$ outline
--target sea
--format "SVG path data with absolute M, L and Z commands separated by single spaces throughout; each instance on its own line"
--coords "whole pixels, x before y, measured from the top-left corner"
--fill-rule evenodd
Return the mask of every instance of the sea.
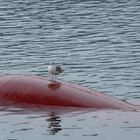
M 81 85 L 86 87 L 140 106 L 140 0 L 0 0 L 0 75 L 15 74 L 28 74 L 42 76 L 48 76 L 47 68 L 51 60 L 54 61 L 64 69 L 64 72 L 58 76 L 59 80 L 65 81 Z M 106 109 L 96 110 L 74 108 L 52 107 L 53 108 L 45 107 L 41 108 L 37 106 L 0 106 L 0 140 L 58 140 L 70 140 L 74 139 L 87 140 L 139 140 L 140 136 L 140 112 L 136 112 L 113 110 Z

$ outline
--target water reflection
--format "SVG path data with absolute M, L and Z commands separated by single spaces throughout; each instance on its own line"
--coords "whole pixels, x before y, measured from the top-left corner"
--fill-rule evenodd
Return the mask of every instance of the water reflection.
M 61 125 L 61 120 L 59 116 L 57 116 L 55 112 L 50 112 L 49 115 L 49 117 L 45 120 L 50 123 L 48 125 L 49 130 L 48 130 L 50 135 L 54 135 L 60 131 L 62 130 Z

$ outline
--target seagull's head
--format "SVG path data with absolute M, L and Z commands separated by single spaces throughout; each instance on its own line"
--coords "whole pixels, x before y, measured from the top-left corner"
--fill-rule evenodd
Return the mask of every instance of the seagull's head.
M 53 65 L 56 63 L 53 61 L 51 61 L 50 64 Z

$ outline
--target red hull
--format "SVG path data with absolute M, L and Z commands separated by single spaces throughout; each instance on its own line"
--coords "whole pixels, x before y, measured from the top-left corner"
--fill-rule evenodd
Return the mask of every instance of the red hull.
M 115 98 L 86 88 L 79 85 L 75 85 L 70 83 L 64 82 L 59 82 L 53 83 L 46 78 L 41 77 L 37 76 L 13 75 L 9 75 L 7 76 L 1 76 L 0 79 L 0 101 L 3 102 L 9 101 L 15 103 L 22 103 L 35 104 L 56 106 L 73 107 L 84 107 L 101 109 L 105 108 L 112 109 L 135 110 L 135 106 L 126 102 L 120 100 Z

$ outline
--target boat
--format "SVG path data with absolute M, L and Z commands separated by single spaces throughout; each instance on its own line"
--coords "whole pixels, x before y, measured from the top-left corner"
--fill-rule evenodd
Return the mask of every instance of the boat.
M 0 76 L 0 102 L 10 102 L 16 104 L 32 104 L 59 107 L 57 106 L 64 107 L 74 107 L 85 108 L 104 109 L 108 109 L 129 110 L 136 110 L 137 107 L 134 105 L 125 101 L 119 99 L 115 97 L 107 95 L 108 94 L 101 93 L 83 86 L 69 82 L 57 80 L 58 81 L 51 81 L 48 77 L 29 75 L 4 75 Z

